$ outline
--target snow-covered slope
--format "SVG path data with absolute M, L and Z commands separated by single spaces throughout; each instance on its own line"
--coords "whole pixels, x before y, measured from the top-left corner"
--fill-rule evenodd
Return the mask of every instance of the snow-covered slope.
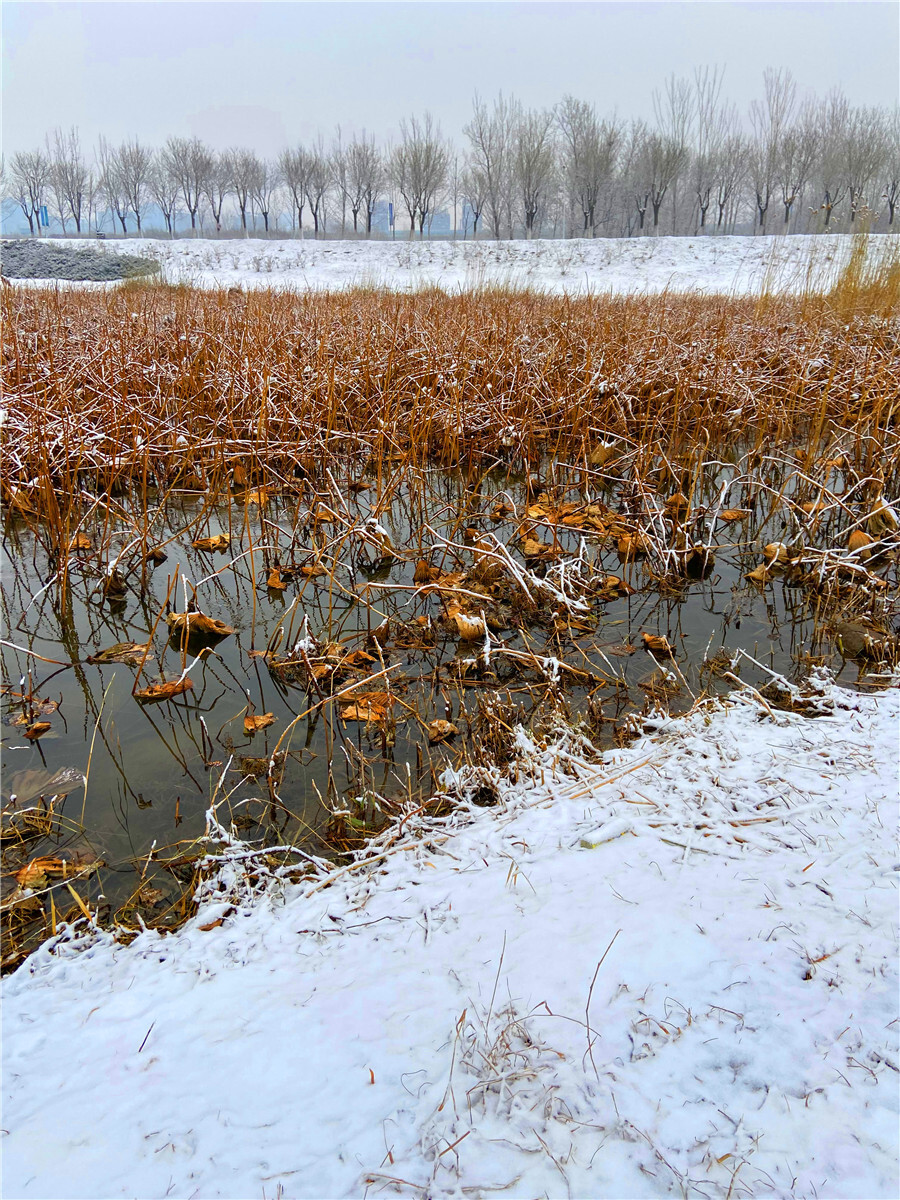
M 126 239 L 109 242 L 78 242 L 119 253 L 149 255 L 162 263 L 162 277 L 170 283 L 293 289 L 340 289 L 356 286 L 374 286 L 405 290 L 435 286 L 451 291 L 489 285 L 511 286 L 555 293 L 658 293 L 666 290 L 753 295 L 765 288 L 796 291 L 812 285 L 825 287 L 848 258 L 852 238 L 836 236 L 657 238 L 508 241 L 330 241 L 298 240 Z M 897 240 L 892 234 L 871 237 L 869 253 L 880 254 Z
M 241 900 L 240 861 L 221 875 L 231 892 L 209 896 L 199 916 L 177 935 L 144 934 L 127 949 L 101 934 L 81 953 L 62 936 L 4 982 L 3 1196 L 14 1197 L 327 1197 L 396 1194 L 409 1196 L 742 1197 L 893 1197 L 898 1194 L 897 763 L 900 692 L 863 697 L 825 686 L 818 718 L 772 713 L 748 694 L 680 721 L 662 720 L 637 743 L 597 764 L 571 734 L 540 750 L 521 735 L 517 782 L 497 780 L 501 800 L 491 809 L 464 803 L 447 822 L 412 826 L 367 849 L 369 865 Z M 477 780 L 450 782 L 464 798 Z

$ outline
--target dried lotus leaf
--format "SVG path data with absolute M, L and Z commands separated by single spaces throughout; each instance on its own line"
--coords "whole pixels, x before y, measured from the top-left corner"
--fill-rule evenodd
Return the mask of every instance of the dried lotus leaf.
M 668 640 L 664 635 L 655 635 L 642 632 L 640 636 L 644 644 L 645 649 L 650 652 L 656 654 L 661 654 L 669 656 L 673 655 L 673 649 Z
M 244 717 L 244 730 L 251 736 L 260 731 L 274 724 L 276 719 L 273 713 L 269 713 L 248 715 Z
M 182 633 L 186 631 L 189 637 L 194 639 L 221 640 L 233 634 L 234 629 L 218 619 L 210 617 L 200 612 L 186 612 L 184 613 L 170 613 L 166 618 L 167 625 L 173 633 Z
M 857 554 L 860 559 L 865 560 L 871 556 L 871 551 L 867 548 L 875 541 L 866 532 L 860 529 L 856 529 L 850 533 L 847 544 L 849 549 L 852 553 Z
M 194 684 L 190 678 L 168 682 L 159 682 L 151 684 L 146 688 L 134 693 L 136 699 L 142 704 L 159 702 L 171 699 L 192 689 Z
M 340 714 L 343 720 L 352 720 L 370 723 L 383 722 L 394 702 L 393 697 L 387 692 L 372 692 L 370 693 L 357 693 L 353 701 L 341 707 Z
M 210 552 L 225 552 L 230 546 L 231 539 L 229 534 L 224 533 L 209 537 L 197 539 L 192 544 L 194 548 Z
M 30 741 L 35 741 L 51 730 L 51 723 L 47 721 L 35 721 L 28 726 L 25 730 L 23 736 Z
M 448 720 L 441 719 L 437 719 L 430 722 L 427 727 L 429 740 L 432 743 L 439 743 L 458 735 L 459 731 L 457 727 Z
M 148 650 L 148 645 L 129 642 L 122 642 L 106 648 L 87 658 L 87 663 L 101 665 L 105 664 L 122 663 L 129 665 L 139 665 Z
M 763 584 L 771 581 L 773 574 L 770 568 L 763 564 L 761 564 L 743 576 L 754 583 Z

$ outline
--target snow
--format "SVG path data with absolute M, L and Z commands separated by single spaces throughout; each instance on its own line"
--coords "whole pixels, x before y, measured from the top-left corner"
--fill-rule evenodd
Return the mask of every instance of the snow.
M 815 718 L 771 710 L 747 690 L 680 720 L 658 717 L 630 747 L 597 758 L 577 734 L 560 728 L 538 746 L 521 730 L 510 772 L 468 770 L 445 781 L 460 803 L 444 820 L 415 818 L 366 848 L 358 865 L 290 885 L 275 878 L 252 894 L 237 856 L 208 887 L 198 916 L 176 934 L 143 933 L 127 948 L 105 934 L 62 933 L 4 982 L 3 1195 L 21 1197 L 332 1197 L 369 1195 L 648 1197 L 664 1196 L 893 1197 L 898 1194 L 897 762 L 900 691 L 861 697 L 819 680 Z M 499 793 L 493 808 L 471 803 L 477 786 Z
M 149 256 L 161 262 L 161 277 L 169 283 L 216 287 L 273 288 L 298 291 L 380 286 L 405 291 L 432 286 L 451 291 L 496 285 L 575 295 L 589 293 L 658 293 L 666 290 L 755 295 L 765 288 L 798 292 L 812 285 L 826 287 L 848 259 L 852 243 L 851 235 L 791 236 L 770 237 L 727 236 L 513 241 L 397 241 L 217 239 L 124 239 L 111 242 L 84 239 L 77 244 L 118 253 Z M 888 253 L 897 240 L 893 235 L 873 235 L 870 239 L 870 254 Z M 22 280 L 15 285 L 39 285 L 40 281 Z

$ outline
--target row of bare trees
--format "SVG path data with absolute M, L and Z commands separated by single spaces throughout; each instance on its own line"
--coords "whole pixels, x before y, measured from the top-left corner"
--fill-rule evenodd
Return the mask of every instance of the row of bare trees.
M 243 146 L 216 152 L 198 138 L 172 137 L 156 150 L 133 139 L 114 146 L 102 138 L 89 162 L 76 130 L 52 132 L 42 148 L 14 154 L 3 167 L 3 195 L 20 209 L 32 234 L 39 233 L 43 207 L 64 232 L 82 233 L 110 222 L 124 234 L 143 231 L 149 217 L 173 235 L 179 229 L 313 232 L 370 235 L 388 202 L 410 233 L 426 236 L 439 209 L 449 210 L 448 230 L 474 236 L 628 236 L 645 232 L 688 233 L 754 228 L 758 232 L 851 228 L 863 217 L 892 228 L 900 192 L 900 111 L 852 105 L 840 91 L 802 98 L 789 71 L 765 71 L 762 95 L 744 116 L 723 95 L 723 76 L 718 69 L 700 69 L 690 78 L 671 77 L 654 96 L 651 122 L 600 114 L 589 102 L 568 95 L 552 109 L 536 110 L 501 95 L 490 102 L 476 94 L 462 152 L 446 139 L 430 113 L 401 121 L 397 141 L 381 148 L 364 131 L 345 141 L 339 128 L 328 145 L 321 135 L 313 144 L 288 147 L 272 161 Z

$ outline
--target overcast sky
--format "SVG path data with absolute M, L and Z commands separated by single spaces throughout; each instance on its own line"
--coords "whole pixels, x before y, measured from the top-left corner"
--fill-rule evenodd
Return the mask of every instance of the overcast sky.
M 458 136 L 467 118 L 473 92 L 514 94 L 528 105 L 551 105 L 567 91 L 629 117 L 651 115 L 651 92 L 672 72 L 690 74 L 697 65 L 724 65 L 726 93 L 743 107 L 760 91 L 764 67 L 790 67 L 801 88 L 823 93 L 837 84 L 858 104 L 897 104 L 900 7 L 896 2 L 704 3 L 326 3 L 18 3 L 4 0 L 3 5 L 3 140 L 6 153 L 38 143 L 51 126 L 78 124 L 85 144 L 101 133 L 116 141 L 132 134 L 156 144 L 172 133 L 201 136 L 216 145 L 249 144 L 266 153 L 341 125 L 348 132 L 365 126 L 380 138 L 391 137 L 401 116 L 430 108 L 449 135 Z

